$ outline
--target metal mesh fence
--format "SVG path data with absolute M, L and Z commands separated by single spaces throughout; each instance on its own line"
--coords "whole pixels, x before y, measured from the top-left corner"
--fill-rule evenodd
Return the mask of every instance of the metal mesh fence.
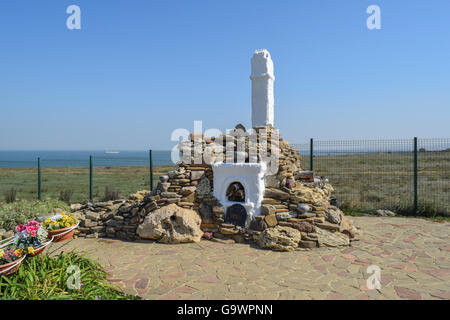
M 345 210 L 364 210 L 389 209 L 408 214 L 413 214 L 416 209 L 414 205 L 414 139 L 399 139 L 397 140 L 357 140 L 335 141 L 313 141 L 313 168 L 315 175 L 322 176 L 329 179 L 335 189 L 333 195 L 339 200 L 341 207 Z M 427 215 L 450 215 L 449 201 L 450 151 L 450 139 L 418 139 L 417 158 L 417 192 L 418 212 Z M 304 171 L 310 169 L 310 156 L 311 148 L 310 143 L 293 144 L 303 157 L 302 162 Z
M 28 167 L 20 170 L 20 171 L 15 168 L 0 168 L 0 200 L 10 201 L 9 199 L 37 199 L 37 169 Z
M 89 159 L 83 160 L 72 160 L 71 166 L 60 166 L 63 164 L 51 159 L 43 158 L 41 161 L 41 191 L 42 199 L 47 198 L 59 199 L 75 203 L 82 202 L 88 198 L 89 182 Z M 32 183 L 33 197 L 35 200 L 38 196 L 37 183 Z M 37 176 L 37 168 L 36 171 Z
M 345 210 L 365 210 L 386 209 L 428 215 L 450 215 L 450 139 L 417 139 L 417 148 L 414 149 L 414 139 L 390 140 L 377 140 L 313 141 L 313 160 L 311 164 L 311 143 L 293 144 L 302 156 L 302 170 L 310 170 L 312 164 L 315 174 L 329 179 L 335 189 L 333 196 L 339 200 L 340 207 Z M 95 202 L 118 196 L 123 198 L 138 190 L 150 190 L 150 155 L 147 151 L 116 154 L 92 153 L 92 195 Z M 64 199 L 72 203 L 88 201 L 90 196 L 89 152 L 60 157 L 49 153 L 41 156 L 41 190 L 42 198 Z M 26 156 L 20 155 L 18 160 L 4 158 L 0 163 L 0 198 L 5 199 L 14 192 L 17 199 L 38 199 L 38 181 L 37 156 L 32 155 L 33 161 L 25 160 Z M 159 176 L 174 168 L 169 151 L 152 151 L 153 187 L 157 184 Z M 417 157 L 417 170 L 415 176 L 415 149 Z M 415 194 L 417 194 L 417 206 L 415 206 Z
M 62 155 L 55 153 L 45 153 L 32 156 L 35 160 L 25 162 L 15 161 L 9 158 L 7 163 L 0 164 L 0 200 L 4 200 L 14 191 L 16 199 L 34 200 L 38 198 L 38 156 L 40 156 L 41 178 L 41 199 L 49 198 L 63 200 L 70 203 L 83 203 L 90 200 L 90 154 L 92 154 L 92 198 L 93 202 L 112 200 L 116 198 L 124 198 L 139 190 L 150 190 L 150 156 L 149 151 L 138 151 L 136 152 L 119 152 L 115 153 L 93 152 L 73 152 Z M 174 166 L 170 159 L 170 151 L 152 151 L 152 160 L 153 185 L 156 186 L 159 175 L 165 173 Z
M 434 212 L 439 215 L 450 215 L 450 139 L 418 139 L 417 143 L 418 175 L 418 198 L 419 210 L 430 211 Z

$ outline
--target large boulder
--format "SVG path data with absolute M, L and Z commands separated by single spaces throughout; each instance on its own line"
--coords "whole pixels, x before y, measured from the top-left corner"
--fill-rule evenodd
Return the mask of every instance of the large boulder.
M 377 215 L 385 217 L 386 216 L 396 216 L 396 213 L 393 212 L 389 210 L 376 210 L 376 213 Z
M 164 243 L 174 243 L 199 242 L 203 234 L 200 228 L 201 222 L 200 216 L 193 210 L 182 208 L 174 204 L 170 204 L 154 211 L 146 216 L 143 222 L 137 227 L 137 233 L 141 238 L 157 240 Z
M 280 251 L 292 251 L 299 246 L 297 245 L 301 239 L 301 234 L 298 230 L 288 227 L 277 226 L 274 228 L 269 228 L 264 230 L 261 234 L 258 240 L 258 244 L 262 247 Z

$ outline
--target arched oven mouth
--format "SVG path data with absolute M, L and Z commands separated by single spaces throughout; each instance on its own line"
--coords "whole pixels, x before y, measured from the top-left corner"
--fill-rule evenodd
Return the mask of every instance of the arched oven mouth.
M 243 185 L 239 182 L 232 182 L 228 187 L 226 193 L 227 200 L 233 202 L 245 202 L 245 189 Z

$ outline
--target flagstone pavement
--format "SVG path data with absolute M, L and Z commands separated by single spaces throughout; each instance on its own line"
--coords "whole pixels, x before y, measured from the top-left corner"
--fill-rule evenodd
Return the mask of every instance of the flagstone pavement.
M 275 252 L 247 244 L 225 244 L 204 240 L 199 243 L 171 245 L 149 241 L 135 242 L 107 239 L 77 239 L 61 244 L 54 244 L 51 251 L 60 246 L 53 254 L 74 249 L 98 260 L 110 274 L 109 280 L 128 294 L 136 294 L 145 299 L 445 299 L 450 300 L 450 223 L 411 218 L 383 217 L 350 217 L 363 232 L 359 241 L 353 242 L 351 247 L 341 248 L 317 248 L 307 251 Z M 379 289 L 369 289 L 376 282 L 375 275 L 366 271 L 370 265 L 379 266 L 381 281 Z M 373 282 L 367 283 L 369 276 Z

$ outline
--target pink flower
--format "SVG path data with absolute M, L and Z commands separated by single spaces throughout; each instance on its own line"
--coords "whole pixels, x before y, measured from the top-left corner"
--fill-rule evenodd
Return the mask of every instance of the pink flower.
M 20 224 L 16 227 L 16 228 L 18 232 L 24 231 L 26 228 L 24 225 Z

